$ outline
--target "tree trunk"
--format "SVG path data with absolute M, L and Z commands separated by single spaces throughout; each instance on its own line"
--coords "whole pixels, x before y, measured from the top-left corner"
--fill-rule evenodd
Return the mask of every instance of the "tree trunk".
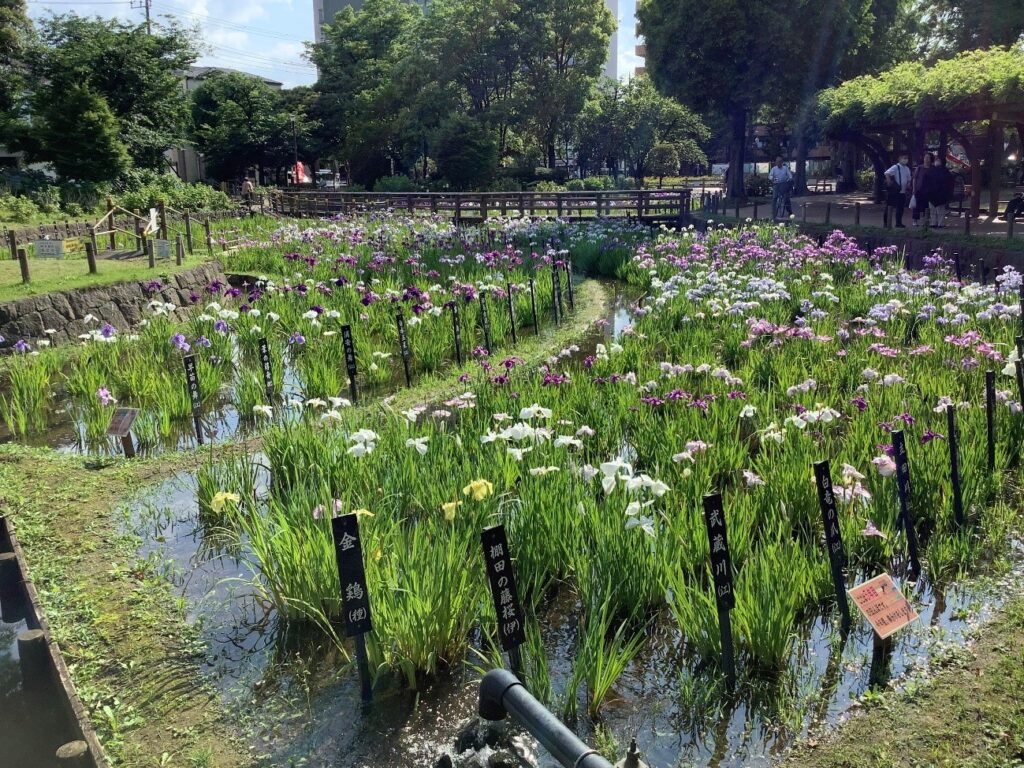
M 838 191 L 843 192 L 850 192 L 857 190 L 857 178 L 858 164 L 856 160 L 857 148 L 852 142 L 842 142 L 838 145 L 837 152 L 839 156 L 843 175 L 843 183 Z
M 555 144 L 553 140 L 547 140 L 547 162 L 548 168 L 553 169 L 556 167 L 556 159 Z
M 807 158 L 809 150 L 808 143 L 805 137 L 803 130 L 801 129 L 798 136 L 796 149 L 794 183 L 793 195 L 807 194 Z
M 1001 162 L 1003 154 L 1003 124 L 992 120 L 989 124 L 987 143 L 989 152 L 989 213 L 992 218 L 999 213 L 999 195 L 1001 187 Z
M 742 108 L 735 108 L 731 115 L 731 135 L 729 153 L 729 168 L 730 172 L 728 196 L 735 198 L 745 199 L 744 169 L 746 134 L 746 110 Z

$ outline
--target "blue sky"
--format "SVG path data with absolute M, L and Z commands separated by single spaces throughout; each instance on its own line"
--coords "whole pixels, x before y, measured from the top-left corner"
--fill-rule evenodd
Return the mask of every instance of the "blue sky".
M 153 17 L 172 15 L 199 26 L 207 49 L 198 62 L 203 65 L 231 67 L 278 80 L 288 86 L 311 84 L 315 79 L 315 69 L 302 58 L 305 43 L 313 38 L 313 0 L 152 0 Z M 96 0 L 92 2 L 77 0 L 28 0 L 29 13 L 34 17 L 73 11 L 81 15 L 115 16 L 140 21 L 145 17 L 139 0 Z M 636 64 L 634 30 L 635 0 L 619 0 L 619 74 L 631 73 Z

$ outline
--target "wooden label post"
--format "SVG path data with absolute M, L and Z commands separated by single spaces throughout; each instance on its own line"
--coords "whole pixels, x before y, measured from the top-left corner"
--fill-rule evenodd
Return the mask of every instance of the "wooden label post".
M 514 307 L 514 303 L 512 291 L 512 285 L 506 280 L 506 288 L 508 311 L 510 323 L 512 343 L 514 347 L 517 343 L 516 319 Z
M 265 337 L 261 337 L 258 342 L 261 370 L 265 389 L 265 393 L 269 403 L 273 405 L 275 390 L 273 376 L 272 360 L 268 341 Z
M 204 442 L 201 417 L 201 409 L 202 405 L 201 394 L 198 379 L 196 360 L 194 355 L 187 355 L 183 359 L 188 389 L 193 415 L 195 429 L 197 440 L 200 445 Z
M 913 500 L 908 456 L 903 430 L 898 430 L 891 433 L 896 471 L 897 490 L 900 509 L 900 514 L 897 524 L 897 529 L 904 531 L 907 543 L 907 551 L 910 568 L 908 573 L 913 579 L 919 574 L 921 569 L 919 560 L 915 526 Z
M 131 435 L 131 428 L 139 413 L 139 409 L 120 407 L 115 409 L 107 430 L 107 435 L 120 438 L 126 458 L 134 458 L 136 454 L 134 445 Z
M 958 527 L 963 527 L 965 521 L 963 505 L 961 480 L 959 466 L 959 458 L 956 416 L 956 406 L 951 404 L 946 406 L 947 426 L 948 433 L 947 440 L 950 456 L 950 472 L 953 495 L 954 518 Z
M 488 353 L 492 353 L 492 344 L 491 327 L 486 293 L 482 292 L 479 295 L 479 300 L 481 312 L 481 324 L 484 335 L 485 348 L 487 349 Z
M 396 315 L 396 320 L 400 350 L 407 387 L 411 387 L 411 372 L 410 368 L 411 352 L 409 344 L 406 325 L 403 313 L 399 311 Z
M 531 307 L 535 335 L 539 335 L 540 330 L 536 299 L 535 281 L 534 278 L 530 278 L 529 283 Z
M 731 564 L 729 553 L 724 509 L 720 492 L 703 496 L 703 509 L 709 544 L 711 570 L 720 627 L 723 668 L 726 674 L 729 689 L 734 688 L 736 679 L 730 618 L 730 611 L 736 604 L 733 590 Z
M 453 338 L 455 357 L 457 365 L 461 367 L 463 361 L 462 356 L 462 344 L 461 325 L 458 304 L 458 299 L 454 299 L 451 304 L 453 329 Z
M 510 663 L 515 672 L 521 666 L 521 661 L 519 657 L 519 647 L 526 642 L 525 627 L 525 615 L 519 602 L 511 555 L 504 526 L 498 525 L 482 530 L 481 539 L 487 575 L 497 619 L 499 644 L 502 650 L 509 654 Z
M 351 325 L 343 325 L 342 330 L 343 343 L 346 366 L 350 382 L 350 393 L 353 404 L 355 404 L 357 397 L 357 387 L 356 383 L 357 369 L 357 365 L 352 334 L 352 330 Z
M 844 632 L 849 629 L 851 618 L 846 592 L 844 570 L 846 561 L 839 520 L 831 478 L 829 461 L 819 461 L 813 465 L 825 536 L 825 542 L 830 562 L 833 580 L 836 591 L 837 602 L 842 618 L 842 627 Z
M 356 654 L 363 702 L 372 698 L 372 683 L 365 643 L 365 634 L 372 630 L 372 624 L 368 585 L 366 580 L 358 520 L 358 514 L 349 514 L 332 518 L 332 531 L 339 577 L 342 607 L 347 636 L 355 639 Z

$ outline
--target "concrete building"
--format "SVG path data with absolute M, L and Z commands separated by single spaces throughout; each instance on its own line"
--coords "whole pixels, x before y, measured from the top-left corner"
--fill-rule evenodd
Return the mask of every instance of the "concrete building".
M 336 14 L 348 6 L 358 11 L 363 6 L 363 0 L 313 0 L 313 14 L 315 38 L 316 42 L 323 42 L 322 28 L 324 24 L 332 22 Z M 618 26 L 620 21 L 619 16 L 619 0 L 605 0 L 606 6 L 612 14 L 616 21 L 616 30 L 612 35 L 609 45 L 609 50 L 603 74 L 614 79 L 618 79 Z M 417 2 L 424 5 L 428 4 L 429 0 L 409 0 L 409 2 Z
M 197 182 L 206 180 L 206 173 L 202 157 L 192 146 L 186 145 L 181 147 L 167 150 L 164 154 L 169 164 L 179 178 L 186 182 Z M 200 85 L 207 76 L 214 72 L 236 73 L 259 79 L 275 90 L 279 90 L 284 86 L 281 82 L 238 70 L 228 68 L 195 66 L 179 73 L 186 93 L 193 91 Z

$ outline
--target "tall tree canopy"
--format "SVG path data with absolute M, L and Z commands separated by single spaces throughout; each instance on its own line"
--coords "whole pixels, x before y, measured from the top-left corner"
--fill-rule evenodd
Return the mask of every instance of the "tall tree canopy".
M 924 36 L 925 48 L 937 56 L 943 57 L 968 50 L 993 46 L 1007 46 L 1017 43 L 1024 34 L 1024 4 L 1019 0 L 928 0 L 919 4 L 919 15 L 925 19 L 929 34 Z
M 280 95 L 260 78 L 240 73 L 215 71 L 208 74 L 192 95 L 193 143 L 203 155 L 209 172 L 218 178 L 239 178 L 250 166 L 257 166 L 261 178 L 266 164 L 287 165 L 298 135 L 300 112 L 285 112 Z
M 145 25 L 129 24 L 118 20 L 63 15 L 47 18 L 38 23 L 38 42 L 29 56 L 32 112 L 43 113 L 67 98 L 74 87 L 85 87 L 91 96 L 103 100 L 118 123 L 119 137 L 136 166 L 154 168 L 165 167 L 164 151 L 184 142 L 188 117 L 188 101 L 180 80 L 180 72 L 193 62 L 196 54 L 191 33 L 176 26 L 154 26 L 154 34 L 147 34 Z M 67 151 L 51 144 L 30 124 L 23 126 L 22 145 L 37 160 L 50 160 L 55 151 Z
M 15 108 L 19 91 L 23 88 L 27 65 L 26 58 L 32 32 L 31 24 L 26 13 L 26 5 L 24 0 L 0 0 L 0 131 L 2 131 L 3 116 L 12 112 Z
M 696 109 L 725 115 L 730 125 L 730 169 L 742 169 L 748 117 L 762 105 L 782 103 L 791 115 L 795 114 L 796 133 L 801 137 L 817 91 L 855 67 L 874 67 L 885 61 L 884 50 L 900 50 L 897 37 L 906 10 L 895 0 L 797 0 L 784 4 L 759 0 L 639 0 L 638 15 L 647 46 L 647 68 L 659 89 Z M 743 196 L 742 173 L 731 173 L 730 194 Z M 906 40 L 906 51 L 912 51 L 911 40 Z

